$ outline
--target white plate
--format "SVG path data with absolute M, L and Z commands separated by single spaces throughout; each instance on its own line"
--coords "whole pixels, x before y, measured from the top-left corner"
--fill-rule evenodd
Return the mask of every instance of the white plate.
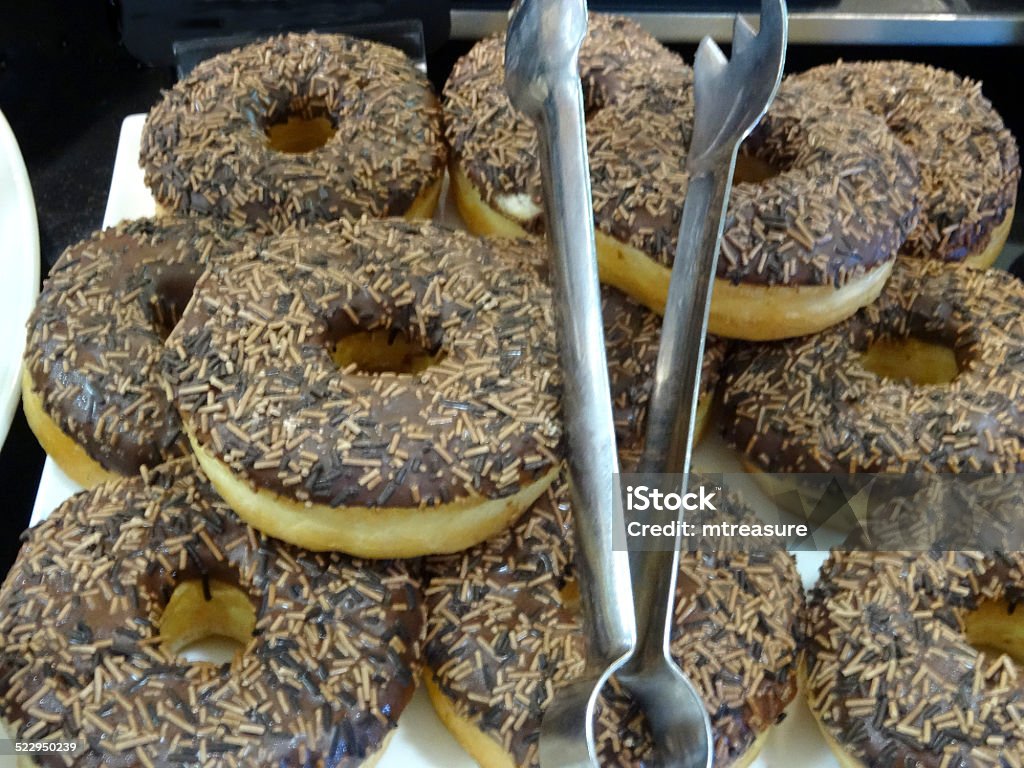
M 0 275 L 0 325 L 4 334 L 4 344 L 0 358 L 0 447 L 4 442 L 20 397 L 20 371 L 26 336 L 25 324 L 34 305 L 39 283 L 39 239 L 35 206 L 27 172 L 16 140 L 4 116 L 0 111 Z
M 378 768 L 407 768 L 414 766 L 445 768 L 472 768 L 474 763 L 449 734 L 436 716 L 422 688 L 416 694 L 400 721 L 395 737 L 378 764 Z M 750 768 L 839 768 L 821 737 L 802 698 L 798 698 L 789 708 L 786 720 L 772 731 L 761 754 Z M 151 215 L 156 205 L 144 184 L 137 160 L 144 115 L 131 115 L 123 122 L 104 222 L 104 226 L 110 226 L 125 218 Z M 78 488 L 47 458 L 32 516 L 32 524 L 38 522 Z M 723 443 L 712 434 L 702 442 L 695 460 L 698 469 L 732 473 L 742 473 L 740 465 Z M 806 586 L 814 582 L 824 553 L 797 553 L 797 564 Z M 443 205 L 438 217 L 450 221 L 453 214 L 449 206 Z M 754 482 L 742 491 L 753 495 L 760 495 Z M 14 763 L 0 763 L 4 768 Z

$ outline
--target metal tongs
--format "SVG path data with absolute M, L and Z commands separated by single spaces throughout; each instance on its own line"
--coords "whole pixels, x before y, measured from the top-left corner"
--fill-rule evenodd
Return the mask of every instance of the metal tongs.
M 520 0 L 514 8 L 506 40 L 506 85 L 512 104 L 537 124 L 561 363 L 565 380 L 563 407 L 566 428 L 581 601 L 587 644 L 586 668 L 581 678 L 559 690 L 544 715 L 539 754 L 543 768 L 596 765 L 593 711 L 601 688 L 614 673 L 640 703 L 652 728 L 658 765 L 682 768 L 708 767 L 712 760 L 710 723 L 702 699 L 669 655 L 669 639 L 680 543 L 671 551 L 616 552 L 613 547 L 614 475 L 618 469 L 604 347 L 582 95 L 576 60 L 587 26 L 586 0 Z M 786 42 L 785 0 L 762 0 L 760 32 L 756 35 L 741 17 L 736 18 L 731 62 L 710 38 L 703 39 L 695 60 L 695 124 L 687 164 L 690 176 L 664 319 L 641 472 L 681 474 L 684 490 L 688 484 L 701 361 L 719 245 L 738 147 L 767 110 L 781 80 Z M 665 515 L 653 523 L 673 522 Z

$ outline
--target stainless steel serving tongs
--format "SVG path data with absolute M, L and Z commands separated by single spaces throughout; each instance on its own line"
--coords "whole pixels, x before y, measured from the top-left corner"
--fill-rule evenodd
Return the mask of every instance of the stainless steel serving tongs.
M 578 580 L 587 642 L 586 670 L 579 680 L 559 690 L 548 706 L 542 726 L 540 757 L 543 768 L 596 765 L 593 711 L 601 688 L 615 672 L 642 706 L 652 728 L 658 765 L 685 768 L 710 767 L 712 759 L 710 723 L 702 700 L 670 657 L 668 645 L 679 551 L 622 553 L 613 547 L 614 475 L 618 469 L 603 337 L 582 95 L 576 60 L 587 27 L 586 0 L 520 0 L 513 9 L 506 42 L 506 86 L 514 106 L 532 118 L 538 131 L 561 363 L 565 380 L 563 410 L 567 437 L 577 551 Z M 688 483 L 696 405 L 710 294 L 737 148 L 766 111 L 781 79 L 786 41 L 785 0 L 763 0 L 759 34 L 737 17 L 730 62 L 709 37 L 700 44 L 695 63 L 695 125 L 687 165 L 691 179 L 683 211 L 648 418 L 647 440 L 640 472 L 682 474 L 684 489 Z

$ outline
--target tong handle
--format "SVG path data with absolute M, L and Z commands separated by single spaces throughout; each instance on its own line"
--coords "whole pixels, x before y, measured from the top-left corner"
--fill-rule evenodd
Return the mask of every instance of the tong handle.
M 682 474 L 682 492 L 686 492 L 689 479 L 708 314 L 718 253 L 716 247 L 722 232 L 736 154 L 735 148 L 730 162 L 690 177 L 662 326 L 662 334 L 647 417 L 646 442 L 637 472 L 657 474 L 665 473 Z M 630 566 L 639 636 L 636 651 L 629 667 L 639 670 L 645 661 L 667 654 L 681 541 L 678 536 L 673 551 L 630 551 Z M 676 515 L 666 510 L 647 510 L 640 522 L 660 525 L 684 520 L 682 507 Z M 634 521 L 642 513 L 634 513 Z
M 619 472 L 605 350 L 585 129 L 582 87 L 574 65 L 555 78 L 545 96 L 539 120 L 546 121 L 546 129 L 539 130 L 544 199 L 551 208 L 545 212 L 552 258 L 551 274 L 560 360 L 563 373 L 563 415 L 568 445 L 568 462 L 576 546 L 577 577 L 588 640 L 587 665 L 598 670 L 620 661 L 632 651 L 636 635 L 628 567 L 628 554 L 613 547 L 614 474 Z

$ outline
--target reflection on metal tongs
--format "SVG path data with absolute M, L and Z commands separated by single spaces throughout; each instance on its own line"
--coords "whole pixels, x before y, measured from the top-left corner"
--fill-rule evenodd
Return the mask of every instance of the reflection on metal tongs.
M 506 86 L 513 104 L 537 123 L 560 351 L 565 382 L 563 408 L 568 444 L 581 602 L 587 636 L 587 667 L 581 679 L 559 690 L 544 716 L 539 754 L 544 768 L 597 765 L 594 743 L 594 707 L 601 688 L 615 672 L 642 706 L 652 727 L 659 765 L 683 768 L 711 766 L 710 722 L 700 697 L 668 655 L 668 638 L 679 552 L 616 552 L 613 547 L 614 474 L 618 469 L 604 348 L 581 89 L 576 58 L 587 27 L 585 0 L 520 0 L 514 9 L 506 44 Z M 761 31 L 756 36 L 743 20 L 737 18 L 731 62 L 709 38 L 701 43 L 695 65 L 696 112 L 693 139 L 687 163 L 691 179 L 683 213 L 649 412 L 647 442 L 640 471 L 689 475 L 694 416 L 711 287 L 737 148 L 765 112 L 781 79 L 786 37 L 785 0 L 762 0 Z

